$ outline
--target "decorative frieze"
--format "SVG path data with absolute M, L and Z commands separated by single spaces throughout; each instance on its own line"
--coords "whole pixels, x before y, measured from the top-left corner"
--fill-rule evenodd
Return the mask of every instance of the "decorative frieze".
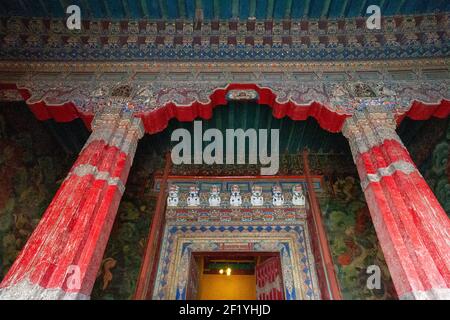
M 17 17 L 6 20 L 7 26 L 6 30 L 0 30 L 0 38 L 3 42 L 0 58 L 16 60 L 18 59 L 79 60 L 129 60 L 168 59 L 191 60 L 195 59 L 208 60 L 264 59 L 277 60 L 326 60 L 345 59 L 402 58 L 406 56 L 415 56 L 414 52 L 420 47 L 421 57 L 445 56 L 448 51 L 448 39 L 445 16 L 438 19 L 434 14 L 422 16 L 408 16 L 401 19 L 389 17 L 384 19 L 381 30 L 375 32 L 366 28 L 363 20 L 329 20 L 321 25 L 318 20 L 298 21 L 268 21 L 244 22 L 226 21 L 217 22 L 205 21 L 199 25 L 199 29 L 193 30 L 193 21 L 88 21 L 87 28 L 77 31 L 65 29 L 64 20 L 53 19 L 49 22 L 37 19 L 25 20 Z M 94 35 L 102 35 L 105 41 L 94 48 L 88 39 Z M 435 42 L 427 41 L 426 33 L 442 34 L 442 38 L 435 38 Z M 41 35 L 32 42 L 26 42 L 26 46 L 22 46 L 22 40 L 32 35 Z M 220 46 L 217 45 L 217 38 L 220 34 Z M 403 38 L 395 36 L 407 33 Z M 74 42 L 80 46 L 73 46 Z

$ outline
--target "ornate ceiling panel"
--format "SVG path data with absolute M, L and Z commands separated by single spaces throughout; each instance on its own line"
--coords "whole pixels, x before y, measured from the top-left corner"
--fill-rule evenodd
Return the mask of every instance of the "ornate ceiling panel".
M 434 14 L 436 15 L 392 17 L 383 19 L 381 30 L 370 30 L 366 27 L 365 18 L 349 19 L 266 21 L 208 21 L 197 24 L 192 21 L 165 21 L 137 20 L 115 21 L 110 20 L 98 21 L 84 21 L 81 30 L 70 30 L 66 28 L 64 19 L 31 19 L 15 17 L 0 19 L 0 59 L 5 60 L 97 61 L 136 61 L 163 60 L 168 61 L 179 60 L 218 61 L 254 60 L 277 61 L 320 61 L 419 58 L 448 56 L 450 47 L 449 34 L 449 14 Z
M 259 20 L 300 19 L 339 18 L 351 18 L 365 15 L 365 8 L 370 4 L 380 5 L 384 16 L 419 14 L 441 12 L 449 10 L 449 3 L 445 0 L 373 0 L 369 3 L 365 0 L 233 0 L 73 0 L 69 1 L 47 0 L 2 0 L 0 4 L 0 10 L 4 16 L 45 17 L 65 17 L 65 7 L 71 4 L 79 5 L 86 18 L 93 19 L 113 19 L 117 20 L 140 19 L 193 19 L 200 11 L 205 20 L 223 20 L 238 19 L 245 20 L 253 17 Z

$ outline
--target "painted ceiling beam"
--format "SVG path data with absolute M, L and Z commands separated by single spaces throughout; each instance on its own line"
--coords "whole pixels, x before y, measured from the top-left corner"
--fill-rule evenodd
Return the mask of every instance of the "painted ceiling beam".
M 220 0 L 214 0 L 213 5 L 213 14 L 215 19 L 218 20 L 220 19 Z
M 143 17 L 148 18 L 149 14 L 148 10 L 147 1 L 145 0 L 140 0 L 140 6 L 143 16 Z
M 108 0 L 103 0 L 103 5 L 105 9 L 105 14 L 107 18 L 110 17 L 111 17 L 111 11 L 108 5 Z
M 303 17 L 308 17 L 309 15 L 311 4 L 311 0 L 305 0 L 304 8 Z
M 167 19 L 168 14 L 167 11 L 167 0 L 158 0 L 159 9 L 160 11 L 160 15 L 162 19 Z
M 238 18 L 239 16 L 239 0 L 233 0 L 232 3 L 232 18 Z
M 360 12 L 360 16 L 362 17 L 366 15 L 366 10 L 368 6 L 367 5 L 367 0 L 362 0 L 361 2 L 361 6 L 359 12 Z
M 178 0 L 178 16 L 181 18 L 186 18 L 186 5 L 185 0 Z
M 268 0 L 267 5 L 266 19 L 267 18 L 269 20 L 273 18 L 274 6 L 274 1 L 276 0 Z
M 396 15 L 399 15 L 406 1 L 404 0 L 400 0 L 399 3 L 399 4 L 396 10 Z
M 94 16 L 94 11 L 91 9 L 90 4 L 88 0 L 81 0 L 82 9 L 81 7 L 82 14 L 82 18 L 84 14 L 84 16 L 90 18 Z
M 292 7 L 293 1 L 291 0 L 286 0 L 286 4 L 285 9 L 284 18 L 287 19 L 291 18 Z
M 379 6 L 381 10 L 381 14 L 383 14 L 383 10 L 384 11 L 387 4 L 387 1 L 385 0 L 380 0 Z
M 49 17 L 49 11 L 45 4 L 45 1 L 43 0 L 39 0 L 39 3 L 43 10 L 43 11 L 47 17 L 48 15 Z
M 341 10 L 340 17 L 342 18 L 346 17 L 348 10 L 349 4 L 349 0 L 344 0 L 343 3 L 343 5 Z
M 65 0 L 59 0 L 59 3 L 61 7 L 63 10 L 63 15 L 67 14 L 66 13 L 66 10 L 69 5 L 67 1 Z
M 127 19 L 131 17 L 130 12 L 128 5 L 128 4 L 127 0 L 121 0 L 122 7 L 123 9 L 124 15 Z
M 249 18 L 256 18 L 256 0 L 250 0 L 249 7 Z
M 329 14 L 329 12 L 331 5 L 331 0 L 325 0 L 325 2 L 322 9 L 321 17 L 323 18 L 327 18 Z

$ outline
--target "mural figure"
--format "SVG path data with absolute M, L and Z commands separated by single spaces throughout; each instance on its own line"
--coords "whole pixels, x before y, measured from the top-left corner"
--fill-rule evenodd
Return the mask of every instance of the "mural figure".
M 167 200 L 167 205 L 170 207 L 174 207 L 178 206 L 179 200 L 178 191 L 179 193 L 179 187 L 175 185 L 171 185 L 169 189 L 169 194 Z
M 189 190 L 189 195 L 187 199 L 187 205 L 190 206 L 198 206 L 200 205 L 200 201 L 199 190 L 197 187 L 193 186 L 191 186 Z
M 282 191 L 282 189 L 280 185 L 274 185 L 272 188 L 272 202 L 273 206 L 283 206 L 284 204 L 284 197 Z
M 302 185 L 299 184 L 292 187 L 292 195 L 293 193 L 292 199 L 292 203 L 297 206 L 304 206 L 305 204 L 305 197 Z
M 238 185 L 234 185 L 231 187 L 230 204 L 232 206 L 241 206 L 242 204 L 242 198 L 240 193 L 240 189 Z
M 211 187 L 210 191 L 210 195 L 208 201 L 210 206 L 211 206 L 215 207 L 220 206 L 221 202 L 220 194 L 220 190 L 218 186 L 215 185 Z
M 264 202 L 262 191 L 262 187 L 261 186 L 253 185 L 252 188 L 251 202 L 252 206 L 261 206 L 265 203 Z

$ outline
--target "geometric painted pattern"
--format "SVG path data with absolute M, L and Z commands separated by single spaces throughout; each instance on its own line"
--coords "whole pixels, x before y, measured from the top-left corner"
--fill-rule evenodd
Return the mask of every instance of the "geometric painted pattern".
M 162 244 L 160 260 L 152 299 L 163 300 L 171 299 L 182 300 L 186 299 L 186 293 L 189 271 L 190 260 L 193 253 L 202 252 L 234 252 L 238 251 L 251 252 L 272 252 L 280 254 L 286 300 L 313 300 L 320 299 L 320 295 L 315 268 L 314 259 L 310 244 L 310 239 L 305 220 L 288 224 L 282 224 L 254 223 L 246 225 L 240 224 L 221 223 L 220 225 L 206 223 L 193 225 L 189 224 L 170 223 L 166 226 Z

